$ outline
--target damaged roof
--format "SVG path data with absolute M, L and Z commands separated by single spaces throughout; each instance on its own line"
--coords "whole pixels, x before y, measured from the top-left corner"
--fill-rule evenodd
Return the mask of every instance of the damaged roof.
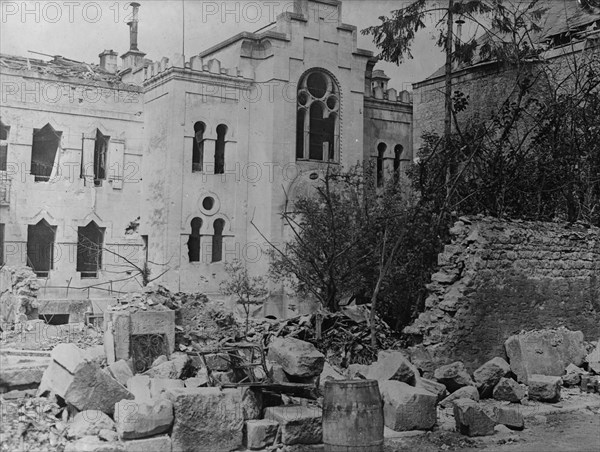
M 0 68 L 6 68 L 17 71 L 37 72 L 42 75 L 49 75 L 61 78 L 70 79 L 78 79 L 88 81 L 99 81 L 106 82 L 110 84 L 122 84 L 120 76 L 109 72 L 97 65 L 80 62 L 59 56 L 55 56 L 49 61 L 32 58 L 0 54 Z
M 533 40 L 539 43 L 549 44 L 553 37 L 567 33 L 572 34 L 574 40 L 581 39 L 591 32 L 596 32 L 600 31 L 600 9 L 594 10 L 581 7 L 576 0 L 555 1 L 548 0 L 540 2 L 538 6 L 546 9 L 543 19 L 540 22 L 541 31 Z M 493 34 L 488 31 L 476 38 L 480 48 L 485 43 L 489 41 L 497 41 L 508 40 L 497 34 Z M 453 71 L 465 68 L 486 62 L 476 53 L 471 64 L 461 64 L 453 63 Z M 444 75 L 445 70 L 443 65 L 426 79 L 433 79 Z

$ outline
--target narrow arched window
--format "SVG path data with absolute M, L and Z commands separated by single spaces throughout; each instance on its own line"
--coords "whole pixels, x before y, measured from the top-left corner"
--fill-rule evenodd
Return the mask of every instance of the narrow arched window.
M 188 252 L 189 262 L 200 262 L 201 239 L 200 230 L 202 226 L 202 221 L 199 217 L 194 217 L 191 222 L 191 233 L 189 236 L 187 244 L 188 248 Z
M 27 265 L 32 268 L 35 273 L 38 277 L 47 277 L 49 272 L 53 268 L 54 248 L 54 244 L 56 232 L 56 227 L 51 226 L 43 219 L 35 225 L 28 225 L 27 248 Z
M 296 159 L 307 159 L 321 161 L 339 161 L 339 131 L 340 127 L 338 110 L 339 106 L 339 88 L 333 78 L 324 71 L 316 70 L 311 70 L 300 79 L 297 97 L 296 155 Z
M 81 278 L 94 278 L 98 277 L 98 272 L 102 267 L 102 263 L 103 243 L 105 228 L 101 228 L 92 220 L 87 226 L 78 228 L 77 259 L 77 266 L 76 271 L 81 272 Z
M 227 125 L 221 124 L 217 126 L 217 139 L 215 147 L 215 169 L 214 174 L 223 174 L 225 170 L 225 138 L 228 130 Z
M 206 128 L 205 124 L 202 122 L 196 122 L 194 125 L 193 153 L 192 158 L 192 172 L 203 172 L 204 148 L 204 135 Z
M 376 176 L 377 182 L 377 187 L 382 187 L 384 183 L 384 158 L 385 152 L 387 147 L 385 143 L 380 143 L 377 148 L 378 153 L 377 154 Z
M 212 262 L 218 262 L 222 261 L 223 241 L 223 231 L 225 224 L 224 220 L 218 219 L 214 221 L 214 231 L 212 241 Z
M 400 177 L 401 165 L 401 158 L 403 150 L 403 146 L 399 144 L 397 144 L 394 149 L 394 164 L 393 168 L 394 172 L 394 177 L 395 181 L 398 181 Z
M 35 182 L 48 181 L 51 176 L 62 134 L 62 131 L 56 131 L 50 124 L 46 124 L 42 129 L 34 129 L 33 134 L 31 161 L 31 172 L 35 177 Z

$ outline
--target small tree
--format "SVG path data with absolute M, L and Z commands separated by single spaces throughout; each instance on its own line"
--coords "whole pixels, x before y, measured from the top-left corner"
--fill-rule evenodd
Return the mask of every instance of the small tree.
M 245 314 L 245 334 L 248 333 L 251 306 L 261 304 L 264 297 L 268 294 L 266 277 L 250 277 L 246 267 L 240 260 L 236 259 L 233 261 L 225 264 L 225 269 L 229 278 L 220 285 L 221 292 L 225 295 L 232 295 L 236 297 L 236 302 L 243 307 Z

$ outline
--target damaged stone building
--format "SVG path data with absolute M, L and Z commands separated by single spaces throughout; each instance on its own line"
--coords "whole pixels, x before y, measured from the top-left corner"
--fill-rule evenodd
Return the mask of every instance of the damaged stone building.
M 99 302 L 139 288 L 145 275 L 177 291 L 200 291 L 217 296 L 224 275 L 224 262 L 237 258 L 245 260 L 256 275 L 267 273 L 266 240 L 281 244 L 286 237 L 280 215 L 287 202 L 306 192 L 328 165 L 348 167 L 365 160 L 376 166 L 379 185 L 388 177 L 404 177 L 404 170 L 413 159 L 411 94 L 388 88 L 388 76 L 375 68 L 376 60 L 371 52 L 357 48 L 357 28 L 343 23 L 341 0 L 296 0 L 293 12 L 282 13 L 273 23 L 253 33 L 243 32 L 190 58 L 179 56 L 150 62 L 137 41 L 137 4 L 130 26 L 130 49 L 119 57 L 112 49 L 101 52 L 99 64 L 87 64 L 56 55 L 49 60 L 0 55 L 2 90 L 0 158 L 0 236 L 3 264 L 31 267 L 40 280 L 40 299 L 56 303 L 90 299 Z M 280 288 L 273 287 L 264 314 L 285 315 L 289 300 Z

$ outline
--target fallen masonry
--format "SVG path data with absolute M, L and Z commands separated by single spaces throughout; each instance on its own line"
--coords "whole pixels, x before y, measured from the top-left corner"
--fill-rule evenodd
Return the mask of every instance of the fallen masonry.
M 453 417 L 456 431 L 469 437 L 493 435 L 499 425 L 514 430 L 524 430 L 526 422 L 520 404 L 554 403 L 560 399 L 562 385 L 580 385 L 582 393 L 598 391 L 598 377 L 586 359 L 580 365 L 570 362 L 566 363 L 559 376 L 530 373 L 531 364 L 523 364 L 527 342 L 516 341 L 520 351 L 514 363 L 499 356 L 483 363 L 471 374 L 462 362 L 457 361 L 432 369 L 432 378 L 423 378 L 421 362 L 413 363 L 404 350 L 381 350 L 371 364 L 352 364 L 342 368 L 319 351 L 318 344 L 292 337 L 255 334 L 253 342 L 235 341 L 203 347 L 189 342 L 180 344 L 176 353 L 167 345 L 172 333 L 165 333 L 160 352 L 153 351 L 144 357 L 138 348 L 127 357 L 105 359 L 118 348 L 113 342 L 105 342 L 105 354 L 95 346 L 84 350 L 72 344 L 59 344 L 51 353 L 38 391 L 65 404 L 65 438 L 67 451 L 118 451 L 129 452 L 228 451 L 244 447 L 251 450 L 321 450 L 323 439 L 322 399 L 326 380 L 376 380 L 381 397 L 383 421 L 389 432 L 404 432 L 439 429 L 440 413 Z M 575 355 L 580 356 L 579 335 L 561 331 L 558 337 L 553 331 L 525 337 L 557 337 L 575 338 Z M 119 324 L 120 318 L 134 319 L 132 314 L 111 314 L 107 323 Z M 522 366 L 527 383 L 519 383 L 512 372 Z M 593 363 L 594 351 L 588 343 L 588 357 Z M 130 324 L 130 345 L 137 340 Z M 130 307 L 116 312 L 139 312 Z M 281 331 L 281 327 L 274 323 L 272 331 Z

